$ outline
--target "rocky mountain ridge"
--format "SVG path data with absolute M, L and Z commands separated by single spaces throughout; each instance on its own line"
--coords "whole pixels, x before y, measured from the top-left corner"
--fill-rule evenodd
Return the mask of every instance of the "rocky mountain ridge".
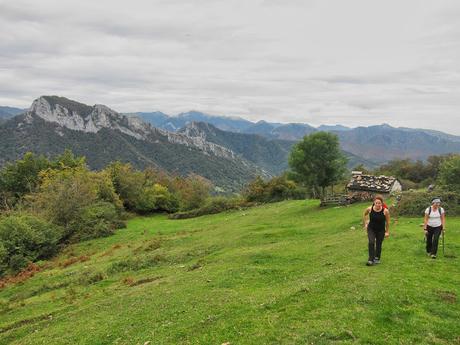
M 19 158 L 26 152 L 30 151 L 39 154 L 43 154 L 50 157 L 61 153 L 66 149 L 71 149 L 75 154 L 86 156 L 88 165 L 92 168 L 99 169 L 116 160 L 128 162 L 139 168 L 150 166 L 161 168 L 174 174 L 185 175 L 195 173 L 211 180 L 219 190 L 232 191 L 240 190 L 246 183 L 257 175 L 272 176 L 271 172 L 262 168 L 226 147 L 207 140 L 202 136 L 188 136 L 182 133 L 175 133 L 156 128 L 135 117 L 129 117 L 102 105 L 90 106 L 61 97 L 53 96 L 42 96 L 34 101 L 32 105 L 25 113 L 12 118 L 0 124 L 0 165 Z

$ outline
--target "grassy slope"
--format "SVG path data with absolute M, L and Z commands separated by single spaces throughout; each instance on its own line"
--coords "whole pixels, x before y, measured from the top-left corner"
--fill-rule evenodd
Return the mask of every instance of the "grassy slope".
M 132 219 L 128 227 L 112 237 L 81 243 L 54 261 L 55 268 L 46 269 L 21 285 L 10 286 L 0 291 L 0 344 L 143 344 L 147 341 L 156 344 L 305 344 L 355 343 L 360 344 L 460 344 L 460 305 L 456 296 L 460 295 L 458 252 L 460 236 L 460 219 L 450 219 L 446 253 L 451 255 L 432 260 L 425 257 L 419 219 L 400 219 L 399 224 L 392 229 L 392 237 L 384 242 L 383 261 L 379 267 L 365 267 L 367 239 L 359 226 L 360 215 L 364 205 L 318 210 L 316 202 L 290 201 L 258 207 L 253 209 L 179 221 L 168 220 L 163 216 Z M 152 256 L 158 262 L 149 268 L 118 273 L 106 273 L 113 263 Z M 69 255 L 91 254 L 90 260 L 63 268 L 58 267 Z M 99 271 L 105 272 L 105 280 L 90 284 L 83 277 Z M 130 286 L 122 281 L 126 277 L 141 283 L 140 279 L 153 278 L 151 282 Z

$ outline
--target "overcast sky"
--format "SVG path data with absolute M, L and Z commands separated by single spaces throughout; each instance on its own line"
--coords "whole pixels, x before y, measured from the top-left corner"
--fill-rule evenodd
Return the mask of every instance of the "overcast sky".
M 460 3 L 456 0 L 346 0 L 194 0 L 151 0 L 147 1 L 69 0 L 0 0 L 0 105 L 28 107 L 34 98 L 46 94 L 57 94 L 89 104 L 103 103 L 118 111 L 162 111 L 171 115 L 193 109 L 213 114 L 236 115 L 249 119 L 285 122 L 304 122 L 314 125 L 339 123 L 352 126 L 388 123 L 392 125 L 438 129 L 460 135 Z

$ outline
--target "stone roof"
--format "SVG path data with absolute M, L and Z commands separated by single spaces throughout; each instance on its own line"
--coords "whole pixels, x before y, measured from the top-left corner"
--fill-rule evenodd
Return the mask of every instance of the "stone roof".
M 376 192 L 389 193 L 397 179 L 393 177 L 388 177 L 383 175 L 379 176 L 356 174 L 358 175 L 353 175 L 351 180 L 347 185 L 347 189 L 350 190 L 369 191 Z

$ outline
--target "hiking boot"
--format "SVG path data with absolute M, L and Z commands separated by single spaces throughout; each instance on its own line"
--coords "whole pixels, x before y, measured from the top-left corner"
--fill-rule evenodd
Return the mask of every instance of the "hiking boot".
M 431 254 L 431 256 L 429 256 L 433 259 L 436 259 L 436 255 L 435 254 Z
M 367 261 L 366 265 L 369 266 L 375 265 L 373 264 L 375 263 L 371 260 Z
M 380 264 L 380 259 L 378 258 L 374 258 L 373 263 L 376 264 Z

